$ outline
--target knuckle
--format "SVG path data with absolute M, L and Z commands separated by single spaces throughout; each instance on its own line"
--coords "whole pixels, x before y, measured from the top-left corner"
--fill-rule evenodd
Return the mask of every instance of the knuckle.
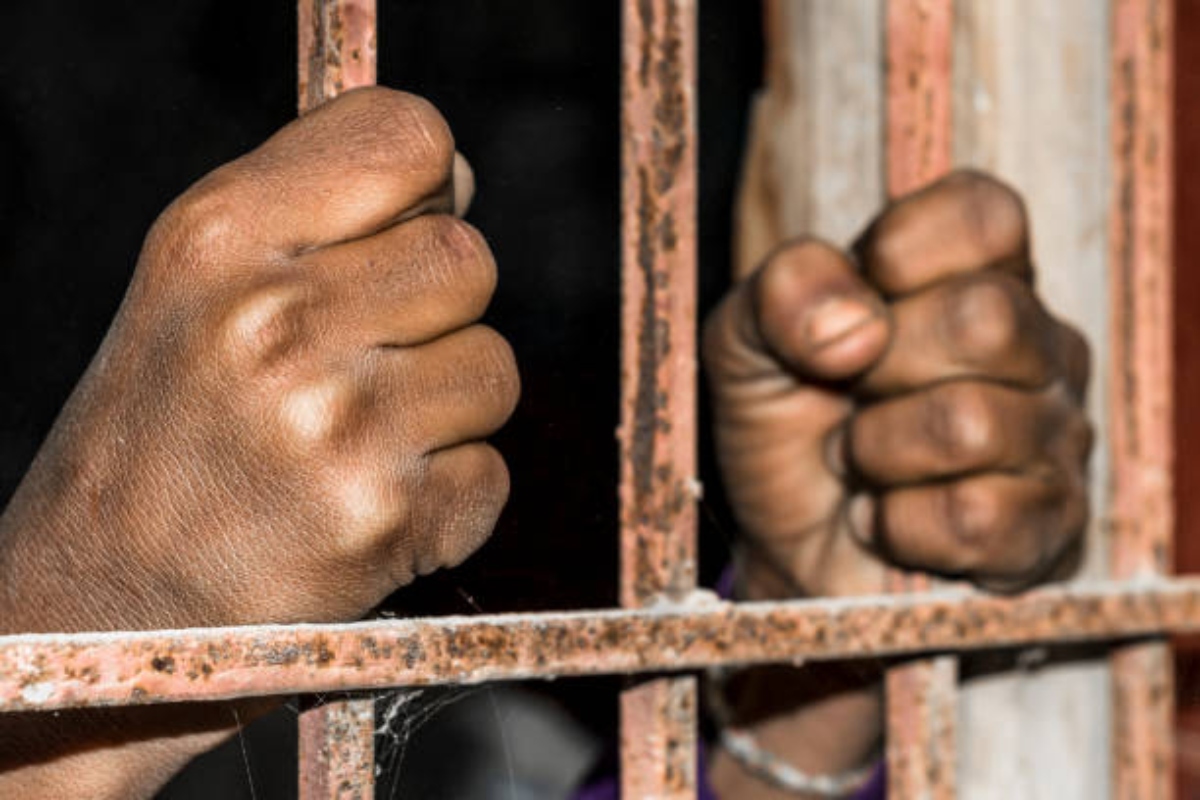
M 229 248 L 231 242 L 243 238 L 246 215 L 238 196 L 236 180 L 227 166 L 208 175 L 172 203 L 153 225 L 147 239 L 146 249 L 166 256 L 172 261 L 194 268 L 206 266 Z
M 973 364 L 984 366 L 995 364 L 1015 354 L 1021 348 L 1024 332 L 1013 287 L 1007 281 L 985 279 L 965 281 L 947 294 L 947 305 L 943 318 L 948 328 L 947 333 L 949 341 L 962 357 Z
M 277 282 L 253 290 L 238 297 L 225 308 L 218 323 L 218 351 L 226 364 L 250 369 L 266 367 L 299 348 L 310 337 L 311 319 L 315 299 L 302 286 L 294 282 Z
M 353 561 L 375 557 L 390 550 L 398 531 L 405 529 L 411 510 L 409 495 L 402 486 L 387 478 L 387 471 L 355 464 L 341 469 L 328 470 L 328 491 L 336 525 L 332 538 L 332 544 L 344 560 Z
M 929 393 L 925 407 L 924 430 L 926 438 L 938 457 L 951 467 L 964 467 L 980 464 L 996 457 L 1002 445 L 1002 436 L 990 396 L 979 384 L 963 383 L 941 387 Z
M 1028 222 L 1026 206 L 1022 197 L 1015 189 L 991 176 L 975 170 L 961 170 L 947 178 L 947 183 L 958 191 L 961 198 L 961 210 L 968 229 L 983 251 L 997 255 L 1013 253 L 1021 249 L 1027 237 Z
M 350 418 L 350 391 L 342 382 L 330 380 L 306 385 L 285 391 L 279 403 L 278 418 L 283 435 L 293 444 L 303 444 L 310 447 L 335 442 Z
M 859 255 L 869 274 L 875 277 L 881 284 L 887 284 L 898 277 L 899 266 L 904 259 L 908 245 L 902 234 L 902 227 L 894 224 L 890 218 L 885 216 L 874 222 L 858 246 Z
M 1006 514 L 1002 498 L 988 486 L 972 482 L 962 482 L 945 487 L 943 494 L 945 502 L 944 515 L 948 533 L 968 550 L 974 563 L 963 565 L 969 569 L 978 568 L 1001 537 Z

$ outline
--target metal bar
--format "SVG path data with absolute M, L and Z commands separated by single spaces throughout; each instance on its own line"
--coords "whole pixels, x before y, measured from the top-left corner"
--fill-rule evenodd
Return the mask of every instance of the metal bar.
M 301 114 L 348 89 L 375 84 L 377 59 L 376 42 L 376 0 L 298 0 L 298 105 Z
M 298 106 L 301 114 L 351 88 L 374 84 L 376 80 L 376 0 L 298 0 Z M 374 797 L 375 772 L 374 753 L 374 701 L 368 699 L 334 702 L 305 711 L 299 720 L 299 797 L 303 800 L 365 800 Z
M 953 0 L 888 0 L 886 10 L 886 174 L 888 194 L 894 197 L 910 192 L 948 173 L 952 162 L 952 99 Z M 889 798 L 952 798 L 956 796 L 957 657 L 943 656 L 890 668 L 886 678 L 887 714 L 886 752 Z M 927 576 L 893 571 L 889 576 L 888 589 L 897 592 L 923 592 L 931 588 Z
M 375 777 L 374 744 L 375 724 L 373 699 L 335 702 L 318 706 L 305 712 L 299 733 L 299 751 L 301 755 L 299 782 L 299 796 L 303 798 L 337 798 L 341 800 L 365 800 L 374 796 Z
M 1172 561 L 1173 503 L 1172 339 L 1173 235 L 1173 7 L 1169 0 L 1116 0 L 1113 5 L 1112 106 L 1113 207 L 1110 222 L 1110 264 L 1112 375 L 1110 390 L 1110 428 L 1114 478 L 1111 506 L 1113 575 L 1122 578 L 1148 578 L 1168 572 Z M 1159 641 L 1122 648 L 1113 655 L 1115 798 L 1168 798 L 1174 795 L 1173 705 L 1175 685 L 1169 644 Z
M 624 0 L 622 26 L 622 414 L 619 435 L 621 451 L 621 546 L 620 595 L 622 606 L 634 609 L 665 597 L 683 598 L 696 586 L 696 435 L 695 430 L 696 226 L 696 13 L 695 0 Z M 693 677 L 651 679 L 625 689 L 621 697 L 621 787 L 624 798 L 695 798 L 697 707 Z
M 1101 641 L 1200 631 L 1200 577 L 1150 581 L 1079 583 L 1007 598 L 959 590 L 937 590 L 920 594 L 761 603 L 726 603 L 701 590 L 680 603 L 637 609 L 374 621 L 335 625 L 264 626 L 119 633 L 28 634 L 0 637 L 0 711 L 48 710 L 75 707 L 225 699 L 276 694 L 309 693 L 591 675 L 684 671 L 722 664 L 785 663 L 894 656 L 954 650 L 986 650 L 1048 642 Z

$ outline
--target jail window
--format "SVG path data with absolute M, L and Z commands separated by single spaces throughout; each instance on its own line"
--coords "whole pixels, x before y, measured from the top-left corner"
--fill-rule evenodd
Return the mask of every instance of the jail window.
M 457 144 L 503 166 L 481 177 L 481 198 L 536 172 L 543 199 L 518 220 L 500 203 L 482 208 L 480 226 L 511 236 L 496 243 L 502 270 L 527 269 L 518 293 L 501 294 L 499 312 L 544 345 L 524 371 L 526 407 L 506 434 L 516 489 L 505 532 L 462 573 L 417 583 L 386 614 L 360 623 L 1 636 L 0 712 L 58 713 L 71 709 L 300 695 L 283 722 L 297 726 L 299 796 L 310 800 L 391 794 L 376 778 L 416 725 L 473 686 L 549 681 L 566 694 L 581 680 L 619 722 L 618 771 L 622 797 L 696 798 L 703 707 L 698 674 L 754 664 L 865 661 L 886 665 L 886 774 L 888 796 L 1166 797 L 1194 790 L 1193 703 L 1186 692 L 1176 740 L 1171 637 L 1200 628 L 1200 582 L 1172 577 L 1177 497 L 1181 531 L 1190 530 L 1194 476 L 1186 458 L 1193 423 L 1173 408 L 1192 401 L 1190 299 L 1198 283 L 1180 265 L 1196 251 L 1189 123 L 1200 74 L 1187 48 L 1200 24 L 1187 0 L 992 3 L 985 0 L 765 0 L 761 10 L 683 0 L 627 0 L 620 4 L 527 3 L 517 27 L 497 18 L 519 13 L 506 4 L 300 0 L 295 35 L 300 113 L 376 79 L 419 92 L 458 81 L 508 88 L 513 105 L 494 126 L 479 107 Z M 1020 188 L 1029 205 L 1040 288 L 1052 308 L 1086 333 L 1095 350 L 1089 412 L 1100 434 L 1092 465 L 1092 517 L 1085 550 L 1072 580 L 1019 594 L 989 593 L 902 570 L 889 573 L 889 595 L 735 603 L 711 592 L 734 528 L 700 462 L 703 403 L 696 364 L 699 317 L 731 278 L 744 278 L 782 241 L 814 232 L 843 244 L 886 202 L 928 185 L 961 165 L 993 171 Z M 244 32 L 234 58 L 220 38 L 236 28 L 228 8 L 181 4 L 175 24 L 204 33 L 192 80 L 239 87 L 197 127 L 213 130 L 256 102 L 283 108 L 294 94 L 269 80 L 265 63 L 291 59 L 289 31 Z M 511 56 L 505 71 L 483 74 L 452 27 L 488 33 Z M 698 104 L 700 96 L 746 101 L 760 81 L 745 130 Z M 609 272 L 577 276 L 574 241 L 598 243 Z M 448 49 L 453 80 L 420 71 L 425 47 Z M 573 558 L 589 565 L 570 586 L 546 584 L 542 574 Z M 592 297 L 585 315 L 539 306 L 574 293 Z M 555 183 L 576 179 L 599 188 L 588 201 L 563 193 Z M 613 343 L 612 361 L 570 349 L 584 340 Z M 1196 649 L 1185 637 L 1177 648 L 1187 693 Z M 203 98 L 196 85 L 162 85 L 146 70 L 153 90 Z M 587 432 L 567 431 L 571 414 L 541 415 L 546 408 L 589 415 Z M 209 166 L 182 154 L 173 169 L 192 179 Z M 1179 571 L 1196 567 L 1193 541 L 1180 536 Z M 33 27 L 33 11 L 13 11 L 9 28 Z M 18 165 L 8 183 L 39 197 Z M 169 42 L 149 42 L 144 57 L 152 64 Z M 511 584 L 524 586 L 514 606 L 499 598 Z M 100 336 L 100 316 L 71 326 Z M 15 154 L 34 135 L 9 131 Z M 150 207 L 129 210 L 129 236 Z M 562 535 L 523 538 L 528 525 Z M 506 698 L 489 696 L 499 726 Z M 24 303 L 15 291 L 6 301 L 19 317 Z M 16 95 L 12 103 L 34 109 L 38 98 Z M 114 91 L 104 76 L 73 74 Z M 66 393 L 62 377 L 41 391 Z

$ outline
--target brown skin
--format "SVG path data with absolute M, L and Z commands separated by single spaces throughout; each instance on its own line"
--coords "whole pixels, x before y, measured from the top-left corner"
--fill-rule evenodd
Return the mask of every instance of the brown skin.
M 496 268 L 483 237 L 454 216 L 455 149 L 447 124 L 427 102 L 408 95 L 372 88 L 351 93 L 288 126 L 260 148 L 204 178 L 167 209 L 148 235 L 131 286 L 112 328 L 0 522 L 0 632 L 146 628 L 356 619 L 414 577 L 461 562 L 488 537 L 508 493 L 508 473 L 499 454 L 481 441 L 504 423 L 518 399 L 519 382 L 512 352 L 500 335 L 478 323 L 495 287 Z M 195 755 L 227 737 L 235 720 L 231 708 L 215 706 L 81 715 L 68 725 L 48 717 L 0 717 L 0 797 L 146 797 Z M 459 205 L 469 193 L 460 170 Z
M 0 523 L 0 632 L 145 628 L 355 619 L 414 577 L 463 560 L 488 536 L 508 491 L 507 473 L 499 454 L 481 442 L 511 414 L 519 389 L 512 353 L 500 335 L 477 324 L 495 285 L 495 265 L 481 236 L 449 213 L 466 202 L 469 181 L 444 122 L 424 100 L 381 89 L 355 91 L 290 125 L 256 151 L 206 177 L 165 211 L 147 238 L 129 293 L 108 335 Z M 872 228 L 858 250 L 861 274 L 836 249 L 810 241 L 782 249 L 712 315 L 705 340 L 723 468 L 746 538 L 738 560 L 741 593 L 748 599 L 881 590 L 884 560 L 970 577 L 994 586 L 1020 587 L 1044 575 L 1077 538 L 1086 518 L 1083 472 L 1090 435 L 1080 407 L 1087 369 L 1083 341 L 1047 315 L 1031 293 L 1024 215 L 1014 195 L 993 182 L 971 176 L 954 179 L 894 206 Z M 39 715 L 0 716 L 0 796 L 148 797 L 192 757 L 219 742 L 262 705 L 211 705 L 76 713 L 69 721 Z M 739 681 L 737 703 L 769 748 L 819 772 L 859 763 L 880 734 L 874 676 L 835 669 L 817 680 L 778 669 L 747 672 Z M 712 776 L 731 798 L 771 793 L 719 755 Z
M 704 352 L 714 398 L 718 452 L 726 485 L 744 537 L 736 559 L 739 593 L 748 600 L 883 592 L 886 566 L 899 565 L 969 580 L 1000 592 L 1022 589 L 1065 569 L 1078 549 L 1087 520 L 1086 465 L 1093 437 L 1082 406 L 1089 372 L 1087 345 L 1077 332 L 1048 314 L 1034 293 L 1028 226 L 1022 201 L 1011 189 L 985 176 L 961 172 L 893 204 L 876 219 L 848 254 L 811 239 L 784 246 L 725 299 L 706 324 Z M 779 668 L 746 671 L 729 689 L 735 712 L 765 748 L 814 773 L 838 772 L 867 762 L 882 735 L 878 675 L 866 667 L 824 666 L 818 673 Z M 769 789 L 720 751 L 710 774 L 721 797 L 796 797 Z

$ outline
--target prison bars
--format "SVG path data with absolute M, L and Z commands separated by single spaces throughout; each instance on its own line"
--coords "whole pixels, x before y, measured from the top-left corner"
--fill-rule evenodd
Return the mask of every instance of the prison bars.
M 1116 640 L 1115 787 L 1119 798 L 1170 797 L 1170 673 L 1164 645 L 1142 639 L 1200 629 L 1200 579 L 1162 579 L 1171 541 L 1169 320 L 1171 199 L 1170 92 L 1171 15 L 1167 0 L 1113 0 L 1113 168 L 1116 188 L 1111 219 L 1114 386 L 1110 387 L 1115 460 L 1114 571 L 1123 581 L 1071 586 L 1005 599 L 951 591 L 842 600 L 733 605 L 694 590 L 692 327 L 694 164 L 694 1 L 625 2 L 623 151 L 626 273 L 625 327 L 623 453 L 623 467 L 622 610 L 301 626 L 0 637 L 0 712 L 116 705 L 605 673 L 651 674 L 727 664 L 896 656 L 1067 641 Z M 938 145 L 939 126 L 909 138 L 905 124 L 937 123 L 937 114 L 905 122 L 904 111 L 926 112 L 945 88 L 948 26 L 938 22 L 945 0 L 887 0 L 890 66 L 889 92 L 889 169 L 918 165 L 915 173 L 889 180 L 893 192 L 937 174 L 949 145 Z M 654 755 L 623 760 L 623 786 L 634 797 L 694 797 L 694 689 L 687 679 L 641 684 L 625 694 L 623 742 Z M 370 0 L 301 0 L 300 78 L 303 108 L 374 77 L 374 8 Z M 307 712 L 301 721 L 301 787 L 305 797 L 370 797 L 373 781 L 370 702 L 354 700 Z M 930 768 L 945 741 L 904 728 L 891 733 L 908 766 L 892 787 L 895 798 L 953 796 L 953 769 Z M 638 181 L 643 167 L 660 191 L 645 199 Z M 945 679 L 933 690 L 953 708 L 953 684 Z M 908 694 L 909 709 L 928 708 L 929 692 Z M 667 470 L 643 471 L 665 457 Z

